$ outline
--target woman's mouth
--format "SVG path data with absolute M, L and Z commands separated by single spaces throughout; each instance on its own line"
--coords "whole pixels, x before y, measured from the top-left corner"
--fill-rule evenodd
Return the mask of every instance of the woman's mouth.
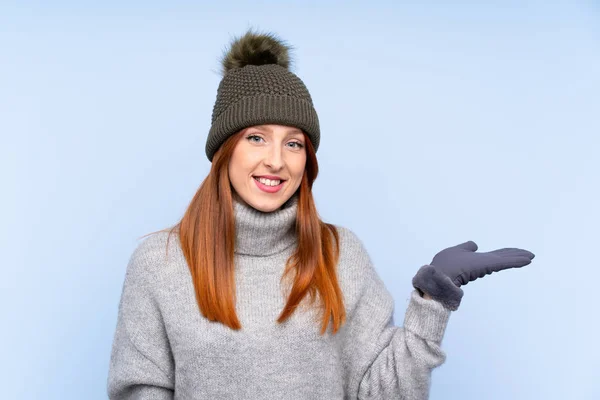
M 283 186 L 285 180 L 272 180 L 261 178 L 253 177 L 254 181 L 255 181 L 258 188 L 265 192 L 270 193 L 275 193 L 279 191 Z

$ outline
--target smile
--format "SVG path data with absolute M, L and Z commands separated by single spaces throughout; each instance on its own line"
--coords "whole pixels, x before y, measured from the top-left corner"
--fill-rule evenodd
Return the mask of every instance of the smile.
M 283 184 L 287 181 L 281 180 L 273 180 L 273 181 L 266 179 L 253 177 L 253 179 L 258 187 L 260 189 L 265 192 L 270 193 L 275 193 L 279 191 L 283 186 Z

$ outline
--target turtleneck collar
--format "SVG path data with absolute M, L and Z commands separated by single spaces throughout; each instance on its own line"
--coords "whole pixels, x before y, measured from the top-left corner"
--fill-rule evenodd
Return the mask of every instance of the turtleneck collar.
M 297 241 L 295 228 L 298 200 L 298 194 L 296 193 L 277 210 L 270 212 L 263 212 L 256 209 L 245 203 L 240 202 L 234 198 L 234 210 L 236 234 L 236 244 L 235 253 L 240 255 L 263 256 L 267 256 L 279 253 Z

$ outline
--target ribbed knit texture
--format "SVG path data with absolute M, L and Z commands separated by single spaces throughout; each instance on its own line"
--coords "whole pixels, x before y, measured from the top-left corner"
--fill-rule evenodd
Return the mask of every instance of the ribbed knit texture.
M 277 124 L 293 126 L 303 130 L 308 136 L 316 151 L 320 142 L 320 133 L 318 117 L 313 105 L 310 94 L 303 82 L 293 73 L 285 68 L 275 64 L 258 65 L 250 65 L 232 70 L 225 74 L 219 85 L 212 115 L 211 127 L 206 142 L 205 151 L 208 158 L 211 162 L 214 154 L 228 137 L 246 127 L 263 124 Z
M 411 293 L 402 327 L 394 326 L 394 300 L 376 271 L 363 244 L 351 230 L 338 226 L 341 237 L 341 257 L 338 266 L 338 278 L 343 292 L 348 320 L 337 334 L 332 335 L 331 324 L 324 337 L 319 334 L 319 311 L 308 307 L 306 301 L 283 325 L 275 322 L 285 303 L 289 288 L 279 283 L 286 261 L 296 247 L 294 235 L 297 199 L 292 198 L 283 208 L 271 213 L 263 213 L 241 203 L 235 203 L 237 237 L 235 263 L 237 297 L 236 310 L 243 329 L 234 331 L 218 323 L 208 321 L 202 316 L 196 303 L 191 276 L 176 235 L 172 235 L 166 257 L 167 233 L 155 234 L 143 240 L 134 251 L 128 264 L 120 302 L 107 382 L 109 399 L 428 399 L 432 369 L 442 364 L 446 357 L 440 346 L 451 311 L 437 301 L 423 299 L 415 289 Z
M 240 255 L 259 256 L 270 256 L 281 252 L 297 242 L 295 228 L 298 195 L 296 194 L 290 198 L 282 208 L 276 212 L 268 213 L 262 212 L 238 201 L 234 201 L 234 210 L 236 222 L 236 240 L 235 253 Z

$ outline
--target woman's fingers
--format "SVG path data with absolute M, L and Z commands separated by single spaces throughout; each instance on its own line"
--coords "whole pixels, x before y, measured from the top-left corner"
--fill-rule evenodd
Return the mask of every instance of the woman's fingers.
M 509 257 L 520 256 L 529 258 L 531 261 L 534 257 L 535 259 L 535 254 L 527 250 L 516 248 L 502 248 L 504 249 L 500 249 L 493 251 L 489 252 L 489 253 L 497 255 L 504 257 L 508 256 Z
M 507 257 L 500 262 L 499 262 L 492 267 L 493 271 L 499 271 L 512 268 L 519 268 L 527 265 L 531 263 L 531 259 L 527 256 L 510 256 L 512 257 Z
M 477 251 L 478 247 L 476 243 L 473 241 L 468 241 L 455 246 L 453 247 L 458 248 L 466 250 L 473 252 Z

